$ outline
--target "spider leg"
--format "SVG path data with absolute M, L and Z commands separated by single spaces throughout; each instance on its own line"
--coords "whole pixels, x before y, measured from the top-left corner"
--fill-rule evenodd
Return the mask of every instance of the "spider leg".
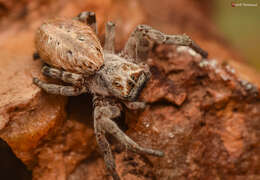
M 54 84 L 46 83 L 42 81 L 37 78 L 33 78 L 33 83 L 35 84 L 42 89 L 48 93 L 53 94 L 67 96 L 77 96 L 81 94 L 86 92 L 86 88 L 82 88 L 82 89 L 76 87 L 70 86 L 66 86 L 58 85 Z
M 113 157 L 109 142 L 107 140 L 105 136 L 105 132 L 102 128 L 98 118 L 94 118 L 94 126 L 96 138 L 98 145 L 104 156 L 104 159 L 107 169 L 112 176 L 114 180 L 120 180 L 120 179 L 117 173 L 115 168 L 116 168 L 115 162 Z
M 122 131 L 119 129 L 115 122 L 110 119 L 105 119 L 105 117 L 102 121 L 102 125 L 106 132 L 113 135 L 120 143 L 124 144 L 127 149 L 136 153 L 143 154 L 147 154 L 156 156 L 161 157 L 163 156 L 163 153 L 161 151 L 145 148 L 144 148 L 140 146 L 136 143 L 130 138 Z
M 94 12 L 91 12 L 86 11 L 82 12 L 76 17 L 74 19 L 78 20 L 86 24 L 92 28 L 96 34 L 98 33 L 97 29 L 96 20 L 96 16 Z
M 116 124 L 112 119 L 120 115 L 121 108 L 120 105 L 111 99 L 102 97 L 100 96 L 95 96 L 93 100 L 94 102 L 95 109 L 94 110 L 94 120 L 96 136 L 99 146 L 99 148 L 103 151 L 104 155 L 105 162 L 107 167 L 114 179 L 117 179 L 118 176 L 115 170 L 115 166 L 114 161 L 109 145 L 108 145 L 104 135 L 106 133 L 108 133 L 112 135 L 121 143 L 125 145 L 125 147 L 131 151 L 141 154 L 147 154 L 161 157 L 162 155 L 163 157 L 163 152 L 156 150 L 141 147 L 130 138 L 122 131 L 119 128 Z
M 184 34 L 182 35 L 168 35 L 161 32 L 149 26 L 145 25 L 138 25 L 128 40 L 124 48 L 123 53 L 133 58 L 137 59 L 137 61 L 140 61 L 145 59 L 147 55 L 147 53 L 150 47 L 149 41 L 156 42 L 154 43 L 161 44 L 171 44 L 175 45 L 188 46 L 194 50 L 198 53 L 202 55 L 201 56 L 206 58 L 209 54 L 201 48 L 188 36 Z
M 84 83 L 84 77 L 82 75 L 65 71 L 44 65 L 41 70 L 43 74 L 52 78 L 64 81 L 65 82 L 70 83 L 78 87 L 82 86 Z
M 105 35 L 105 39 L 104 50 L 109 53 L 114 53 L 115 49 L 114 51 L 115 47 L 114 49 L 115 39 L 115 24 L 111 22 L 107 22 L 106 26 Z

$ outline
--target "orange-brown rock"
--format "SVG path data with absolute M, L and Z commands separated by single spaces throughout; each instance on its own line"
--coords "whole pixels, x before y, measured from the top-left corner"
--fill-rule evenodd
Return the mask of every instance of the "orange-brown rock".
M 36 87 L 32 83 L 31 76 L 40 76 L 39 70 L 41 67 L 40 62 L 34 62 L 30 54 L 16 52 L 16 51 L 4 49 L 0 54 L 1 59 L 0 64 L 0 72 L 1 76 L 0 79 L 1 83 L 0 94 L 1 99 L 0 104 L 0 137 L 4 139 L 9 144 L 16 155 L 26 163 L 32 163 L 34 156 L 33 151 L 39 144 L 41 139 L 57 128 L 59 124 L 61 124 L 65 117 L 65 109 L 64 109 L 66 100 L 62 97 L 48 95 L 43 93 Z M 20 44 L 19 39 L 15 42 L 8 42 L 18 49 Z
M 259 87 L 248 82 L 238 78 L 235 72 L 226 64 L 221 64 L 214 60 L 202 60 L 186 52 L 177 50 L 172 47 L 159 46 L 151 55 L 150 65 L 152 68 L 153 78 L 149 84 L 152 84 L 155 80 L 161 82 L 161 84 L 152 88 L 147 87 L 143 92 L 145 100 L 147 93 L 164 89 L 168 89 L 169 93 L 180 92 L 185 93 L 186 97 L 184 101 L 181 105 L 171 101 L 163 96 L 146 108 L 135 122 L 130 115 L 128 122 L 129 126 L 128 132 L 137 140 L 165 150 L 165 157 L 161 159 L 151 159 L 154 165 L 153 170 L 154 177 L 165 179 L 212 179 L 216 178 L 225 179 L 233 179 L 240 178 L 245 179 L 250 177 L 259 178 L 257 171 L 259 165 L 259 153 L 257 149 L 259 146 L 259 138 L 257 138 L 257 124 L 259 124 L 260 104 Z M 165 62 L 168 66 L 164 66 Z
M 49 179 L 65 179 L 74 169 L 78 164 L 81 161 L 88 157 L 93 150 L 96 150 L 96 142 L 93 130 L 92 116 L 91 115 L 92 109 L 91 98 L 88 96 L 83 95 L 83 96 L 71 98 L 67 107 L 68 115 L 67 119 L 56 134 L 56 135 L 46 140 L 43 144 L 34 150 L 37 152 L 37 157 L 38 161 L 36 166 L 33 167 L 33 175 L 34 179 L 38 179 L 42 180 Z

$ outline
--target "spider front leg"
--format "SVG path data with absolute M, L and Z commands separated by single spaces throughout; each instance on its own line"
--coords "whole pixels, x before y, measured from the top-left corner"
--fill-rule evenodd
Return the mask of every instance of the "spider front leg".
M 126 44 L 123 51 L 123 54 L 127 54 L 129 56 L 133 58 L 138 62 L 144 60 L 147 56 L 148 51 L 150 47 L 150 45 L 149 41 L 156 42 L 154 43 L 161 44 L 170 44 L 175 45 L 188 46 L 193 49 L 203 57 L 206 58 L 208 55 L 208 53 L 198 46 L 191 38 L 184 34 L 182 35 L 167 35 L 149 26 L 145 25 L 139 25 L 131 35 Z
M 94 95 L 93 101 L 95 109 L 94 110 L 94 129 L 96 137 L 97 143 L 99 147 L 103 154 L 106 167 L 109 172 L 113 178 L 115 180 L 120 180 L 120 179 L 116 171 L 116 167 L 115 163 L 110 146 L 110 145 L 105 136 L 106 132 L 105 128 L 104 127 L 104 121 L 113 121 L 109 118 L 114 117 L 121 115 L 120 114 L 120 108 L 116 106 L 111 106 L 110 103 L 100 96 Z
M 134 152 L 141 154 L 147 154 L 161 157 L 162 155 L 163 157 L 163 152 L 156 150 L 141 147 L 130 138 L 122 131 L 119 128 L 116 124 L 112 119 L 120 115 L 121 108 L 120 105 L 113 100 L 108 98 L 106 98 L 99 96 L 95 96 L 93 102 L 94 100 L 94 107 L 95 105 L 94 114 L 94 121 L 96 137 L 99 147 L 102 151 L 104 155 L 104 159 L 108 170 L 110 172 L 114 179 L 119 179 L 119 177 L 115 169 L 115 164 L 114 159 L 112 155 L 111 150 L 106 138 L 105 137 L 105 133 L 108 133 L 114 136 L 120 143 L 124 144 L 127 149 Z

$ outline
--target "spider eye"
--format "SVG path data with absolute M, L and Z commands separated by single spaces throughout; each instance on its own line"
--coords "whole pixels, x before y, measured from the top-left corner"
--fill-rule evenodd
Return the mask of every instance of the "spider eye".
M 117 87 L 121 87 L 120 83 L 116 82 L 113 84 Z

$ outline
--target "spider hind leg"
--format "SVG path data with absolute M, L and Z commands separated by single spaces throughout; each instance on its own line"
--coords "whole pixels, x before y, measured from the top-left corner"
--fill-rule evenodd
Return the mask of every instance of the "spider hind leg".
M 34 77 L 33 79 L 33 83 L 48 93 L 57 95 L 70 96 L 77 96 L 87 91 L 86 90 L 85 88 L 80 89 L 76 87 L 70 86 L 65 86 L 53 84 L 47 83 L 42 81 L 37 78 Z
M 83 75 L 66 71 L 64 71 L 60 69 L 54 68 L 47 65 L 44 65 L 41 70 L 43 75 L 50 77 L 54 79 L 62 80 L 64 82 L 72 84 L 78 87 L 80 87 L 84 86 L 84 79 Z
M 74 19 L 78 20 L 86 24 L 92 28 L 97 35 L 97 32 L 96 17 L 96 16 L 94 12 L 84 11 L 82 12 L 76 17 Z

